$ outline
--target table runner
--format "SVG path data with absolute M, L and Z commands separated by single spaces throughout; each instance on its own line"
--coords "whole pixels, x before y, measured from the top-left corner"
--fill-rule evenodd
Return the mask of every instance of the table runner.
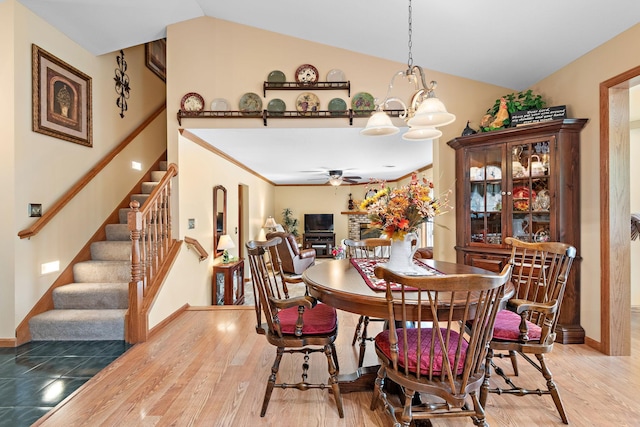
M 386 286 L 385 281 L 376 277 L 374 273 L 375 267 L 379 265 L 382 265 L 388 261 L 385 259 L 374 260 L 362 258 L 353 258 L 349 260 L 354 267 L 355 267 L 362 277 L 367 285 L 373 290 L 378 291 L 386 291 Z M 423 269 L 428 273 L 420 276 L 431 275 L 442 275 L 442 273 L 418 259 L 413 259 L 414 264 Z M 401 285 L 396 283 L 392 283 L 391 289 L 397 291 L 401 290 Z M 406 290 L 416 290 L 413 288 L 407 287 Z

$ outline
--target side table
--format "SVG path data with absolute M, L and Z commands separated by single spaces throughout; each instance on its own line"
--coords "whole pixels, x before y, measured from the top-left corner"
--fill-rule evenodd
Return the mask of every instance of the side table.
M 212 305 L 240 305 L 244 303 L 244 261 L 242 258 L 236 261 L 224 264 L 213 265 L 212 286 Z

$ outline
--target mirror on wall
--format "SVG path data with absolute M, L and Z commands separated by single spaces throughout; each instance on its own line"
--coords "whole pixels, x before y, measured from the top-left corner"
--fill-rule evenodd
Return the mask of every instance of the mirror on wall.
M 222 255 L 224 251 L 218 251 L 217 247 L 220 236 L 227 233 L 227 191 L 225 187 L 221 185 L 213 187 L 213 248 L 214 258 Z

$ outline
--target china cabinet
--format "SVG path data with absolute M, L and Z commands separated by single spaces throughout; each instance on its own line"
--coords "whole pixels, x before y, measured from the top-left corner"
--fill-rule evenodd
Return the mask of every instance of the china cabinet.
M 524 241 L 561 241 L 575 246 L 578 253 L 569 278 L 557 329 L 557 341 L 564 343 L 584 343 L 584 331 L 580 325 L 580 174 L 579 168 L 580 134 L 588 119 L 565 119 L 454 138 L 447 144 L 456 150 L 456 249 L 458 262 L 499 272 L 508 260 L 511 251 L 504 243 L 504 237 L 513 236 Z
M 212 305 L 242 305 L 244 302 L 244 261 L 242 258 L 237 261 L 225 264 L 218 264 L 213 266 L 212 285 Z

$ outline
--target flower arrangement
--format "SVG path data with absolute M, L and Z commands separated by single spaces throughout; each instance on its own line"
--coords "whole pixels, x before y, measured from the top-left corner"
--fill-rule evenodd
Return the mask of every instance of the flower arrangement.
M 365 199 L 360 205 L 360 210 L 368 212 L 372 227 L 380 229 L 388 237 L 395 240 L 402 239 L 407 233 L 416 232 L 420 224 L 437 215 L 442 214 L 448 205 L 448 193 L 440 201 L 432 195 L 434 187 L 432 182 L 423 177 L 419 179 L 417 173 L 413 172 L 410 183 L 404 186 L 392 189 L 383 182 L 379 191 L 374 195 Z
M 332 254 L 335 259 L 343 259 L 345 256 L 345 247 L 341 245 L 339 246 L 334 246 L 332 250 Z

